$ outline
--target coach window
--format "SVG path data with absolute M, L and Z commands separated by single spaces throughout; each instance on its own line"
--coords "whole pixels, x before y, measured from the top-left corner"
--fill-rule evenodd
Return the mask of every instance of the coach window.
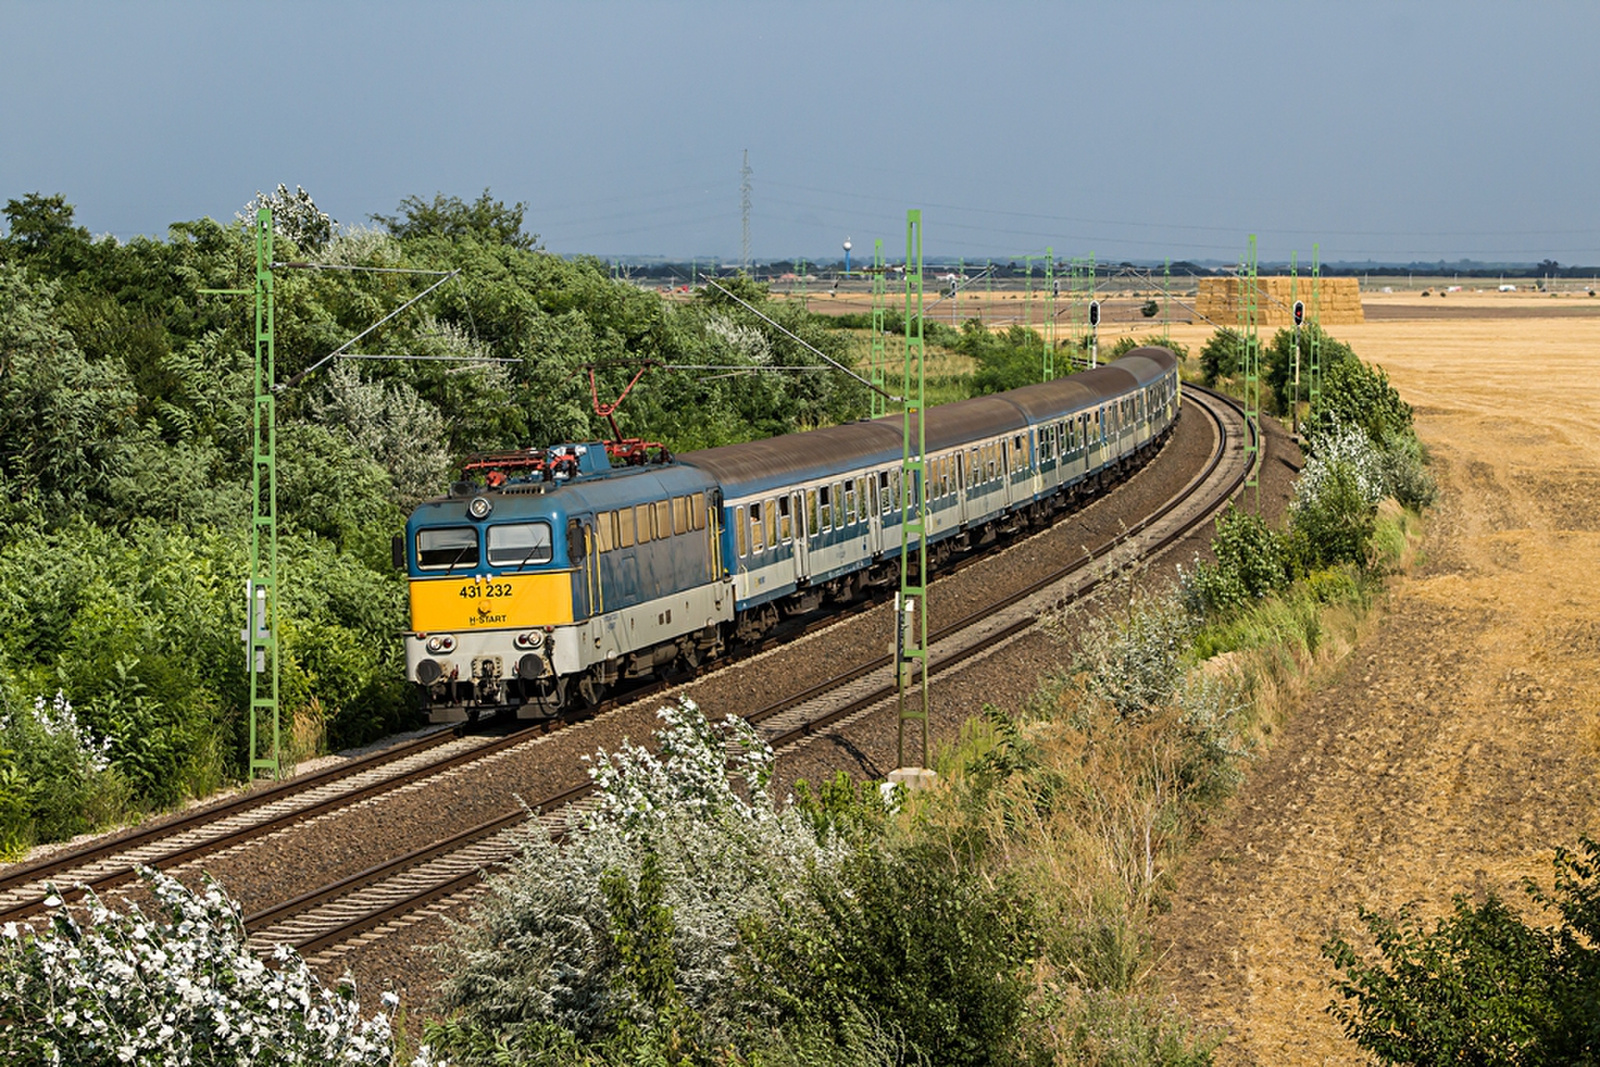
M 690 513 L 693 529 L 697 531 L 705 529 L 707 520 L 707 510 L 705 494 L 702 492 L 692 495 Z
M 679 535 L 687 533 L 690 527 L 689 517 L 690 511 L 690 497 L 673 497 L 671 502 L 672 518 L 672 528 L 674 533 Z
M 811 489 L 806 492 L 807 502 L 807 530 L 809 535 L 815 537 L 819 531 L 818 493 L 816 489 Z
M 758 553 L 762 551 L 765 543 L 764 534 L 764 528 L 761 516 L 761 503 L 753 503 L 749 508 L 751 553 Z
M 472 527 L 445 527 L 418 530 L 416 550 L 418 567 L 425 570 L 476 566 L 479 558 L 478 531 Z
M 735 523 L 737 555 L 742 558 L 748 554 L 747 543 L 746 516 L 746 509 L 742 505 L 735 508 Z
M 615 512 L 605 512 L 597 515 L 595 525 L 598 547 L 601 553 L 611 551 L 616 545 L 616 525 Z
M 878 473 L 877 480 L 879 492 L 880 514 L 887 514 L 891 511 L 893 502 L 889 492 L 889 472 L 885 470 Z
M 659 540 L 670 536 L 673 526 L 670 501 L 664 500 L 654 504 L 655 518 L 654 534 Z
M 633 508 L 625 508 L 616 512 L 618 531 L 617 544 L 619 548 L 628 548 L 633 546 L 635 542 L 635 525 Z
M 854 524 L 859 518 L 857 489 L 855 479 L 845 481 L 845 523 Z
M 779 539 L 786 543 L 791 542 L 794 536 L 793 525 L 793 517 L 791 513 L 790 499 L 787 495 L 778 499 L 777 503 L 779 516 Z
M 834 529 L 841 529 L 849 521 L 844 484 L 836 481 L 833 485 L 834 515 Z
M 649 504 L 635 506 L 636 538 L 638 545 L 643 545 L 653 540 L 655 535 L 653 518 L 654 512 L 653 506 Z
M 819 534 L 831 528 L 832 524 L 832 494 L 829 486 L 823 485 L 817 491 L 819 502 L 819 520 L 815 527 Z
M 776 519 L 776 504 L 774 500 L 770 499 L 764 503 L 764 514 L 766 533 L 766 547 L 771 548 L 777 544 L 779 531 Z

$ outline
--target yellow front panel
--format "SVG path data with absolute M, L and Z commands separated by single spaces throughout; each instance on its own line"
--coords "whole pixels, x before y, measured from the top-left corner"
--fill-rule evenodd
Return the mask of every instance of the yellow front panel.
M 573 622 L 571 570 L 555 572 L 439 579 L 414 579 L 410 581 L 411 629 L 417 632 L 455 632 L 483 628 L 528 628 Z

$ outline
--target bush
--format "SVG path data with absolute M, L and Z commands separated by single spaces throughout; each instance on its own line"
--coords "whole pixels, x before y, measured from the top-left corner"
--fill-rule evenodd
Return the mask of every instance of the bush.
M 1375 526 L 1375 501 L 1359 467 L 1347 462 L 1314 460 L 1303 471 L 1290 506 L 1290 549 L 1302 574 L 1343 563 L 1363 565 L 1367 562 L 1367 548 Z
M 1233 377 L 1238 371 L 1243 352 L 1244 336 L 1237 330 L 1227 327 L 1217 329 L 1201 349 L 1200 362 L 1203 383 L 1208 386 L 1214 386 L 1223 379 Z
M 1326 366 L 1318 399 L 1308 413 L 1304 429 L 1314 453 L 1319 439 L 1344 427 L 1359 427 L 1375 445 L 1396 434 L 1412 433 L 1413 413 L 1410 405 L 1404 402 L 1381 368 L 1373 368 L 1352 357 Z
M 594 814 L 570 826 L 560 845 L 535 823 L 508 873 L 494 879 L 472 927 L 462 929 L 444 952 L 449 962 L 444 1001 L 456 1010 L 456 1035 L 441 1034 L 458 1052 L 474 1046 L 472 1035 L 495 1034 L 507 1047 L 527 1053 L 557 1039 L 574 1048 L 626 1049 L 673 1035 L 695 1047 L 709 1048 L 766 1028 L 762 1009 L 743 994 L 738 964 L 744 925 L 780 916 L 791 906 L 801 915 L 810 871 L 833 869 L 842 854 L 817 840 L 808 821 L 796 812 L 774 813 L 765 790 L 773 756 L 741 720 L 714 729 L 688 701 L 662 710 L 664 743 L 659 756 L 632 745 L 598 756 L 591 772 L 601 799 Z M 731 741 L 745 752 L 738 764 L 749 800 L 729 785 L 725 746 Z
M 780 922 L 748 928 L 756 993 L 776 1005 L 803 1030 L 839 1031 L 860 1014 L 893 1022 L 909 1050 L 931 1064 L 1009 1064 L 1027 990 L 1022 976 L 1034 950 L 1028 897 L 1004 882 L 987 886 L 975 871 L 956 864 L 948 854 L 927 846 L 895 851 L 869 846 L 858 849 L 832 876 L 819 871 L 808 880 L 819 915 L 791 912 Z
M 1188 351 L 1186 346 L 1174 340 L 1156 335 L 1152 335 L 1141 338 L 1127 337 L 1120 338 L 1112 347 L 1103 359 L 1104 362 L 1113 362 L 1137 348 L 1149 346 L 1166 348 L 1174 352 L 1180 361 L 1187 358 Z
M 349 977 L 336 989 L 324 987 L 298 955 L 280 945 L 270 966 L 249 949 L 240 909 L 213 883 L 197 895 L 169 876 L 147 869 L 140 872 L 164 917 L 147 917 L 136 904 L 120 914 L 89 895 L 82 920 L 73 916 L 53 893 L 45 902 L 52 910 L 48 929 L 42 933 L 8 922 L 0 932 L 0 987 L 7 990 L 6 1009 L 0 1013 L 0 1054 L 30 1063 L 71 1064 L 85 1067 L 140 1062 L 171 1064 L 277 1064 L 336 1063 L 388 1067 L 394 1057 L 389 1019 L 398 1002 L 391 993 L 384 996 L 385 1010 L 364 1018 Z M 423 1049 L 412 1067 L 433 1062 Z
M 1196 560 L 1193 570 L 1182 574 L 1181 581 L 1185 605 L 1191 616 L 1199 617 L 1229 614 L 1286 586 L 1291 576 L 1289 549 L 1284 538 L 1270 530 L 1259 517 L 1231 506 L 1217 521 L 1212 547 L 1216 560 L 1214 564 Z
M 1322 953 L 1343 974 L 1331 983 L 1341 999 L 1328 1009 L 1352 1040 L 1385 1063 L 1430 1064 L 1462 1063 L 1585 1064 L 1600 1062 L 1600 948 L 1600 845 L 1585 837 L 1576 851 L 1556 850 L 1554 890 L 1547 894 L 1529 879 L 1524 886 L 1531 899 L 1560 918 L 1553 930 L 1530 927 L 1492 893 L 1480 905 L 1456 895 L 1452 913 L 1427 929 L 1408 906 L 1393 920 L 1363 909 L 1359 915 L 1376 950 L 1376 958 L 1361 955 L 1339 934 L 1326 941 Z
M 1330 379 L 1337 377 L 1338 369 L 1348 364 L 1360 365 L 1350 347 L 1329 335 L 1316 324 L 1308 322 L 1302 327 L 1299 344 L 1300 390 L 1301 400 L 1309 396 L 1309 359 L 1310 345 L 1313 338 L 1319 340 L 1319 360 L 1323 378 L 1322 393 L 1326 394 L 1330 387 Z M 1294 381 L 1295 353 L 1295 337 L 1293 328 L 1280 328 L 1261 352 L 1263 380 L 1271 387 L 1278 412 L 1289 413 Z

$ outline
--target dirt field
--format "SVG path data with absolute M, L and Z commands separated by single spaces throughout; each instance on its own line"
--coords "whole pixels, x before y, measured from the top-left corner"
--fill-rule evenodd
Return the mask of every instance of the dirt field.
M 1593 366 L 1600 336 L 1599 299 L 1518 294 L 1450 294 L 1455 319 L 1440 313 L 1445 301 L 1404 294 L 1369 296 L 1367 324 L 1333 330 L 1366 360 L 1381 364 L 1416 410 L 1419 434 L 1432 450 L 1443 499 L 1430 520 L 1424 566 L 1393 588 L 1385 618 L 1345 666 L 1281 732 L 1236 799 L 1180 873 L 1173 908 L 1159 923 L 1160 977 L 1184 1009 L 1230 1035 L 1217 1060 L 1223 1064 L 1359 1063 L 1364 1059 L 1327 1014 L 1332 972 L 1317 951 L 1330 930 L 1357 931 L 1357 906 L 1391 910 L 1413 900 L 1430 916 L 1447 910 L 1451 893 L 1493 890 L 1521 905 L 1523 875 L 1549 883 L 1552 848 L 1600 831 L 1594 793 L 1600 756 L 1600 457 L 1600 377 Z M 1186 326 L 1173 333 L 1196 347 L 1210 330 Z

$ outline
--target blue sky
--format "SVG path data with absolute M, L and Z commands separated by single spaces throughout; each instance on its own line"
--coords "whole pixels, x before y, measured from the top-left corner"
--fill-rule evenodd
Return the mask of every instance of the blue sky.
M 415 193 L 527 202 L 527 225 L 552 252 L 739 258 L 741 152 L 750 150 L 753 258 L 836 258 L 847 235 L 858 259 L 880 238 L 891 255 L 903 250 L 905 209 L 923 209 L 925 255 L 983 260 L 1037 255 L 1237 260 L 1254 232 L 1264 261 L 1319 248 L 1323 261 L 1475 259 L 1600 264 L 1600 140 L 1591 133 L 1600 80 L 1600 5 L 1589 3 L 1251 3 L 761 2 L 376 3 L 0 2 L 0 199 L 63 192 L 91 232 L 126 238 L 204 215 L 228 220 L 260 189 L 301 185 L 342 224 L 363 224 Z

